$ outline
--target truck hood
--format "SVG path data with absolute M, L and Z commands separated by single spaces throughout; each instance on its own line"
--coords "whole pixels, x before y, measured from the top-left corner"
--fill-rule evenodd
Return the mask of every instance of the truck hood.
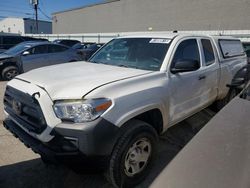
M 83 62 L 76 62 L 74 63 L 69 63 L 36 69 L 26 73 L 20 75 L 15 78 L 21 80 L 22 80 L 38 86 L 46 90 L 52 99 L 52 100 L 69 99 L 80 99 L 87 94 L 97 88 L 113 82 L 151 73 L 153 71 L 148 71 L 128 68 L 99 64 Z

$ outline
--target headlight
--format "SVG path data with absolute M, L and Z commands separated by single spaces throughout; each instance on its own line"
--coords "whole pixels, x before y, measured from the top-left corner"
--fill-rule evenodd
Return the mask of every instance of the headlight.
M 59 101 L 55 103 L 54 108 L 55 113 L 57 117 L 63 120 L 67 120 L 72 121 L 76 123 L 87 122 L 92 121 L 96 119 L 102 115 L 112 104 L 111 100 L 110 99 L 106 99 L 102 98 L 104 99 L 85 100 L 69 101 Z

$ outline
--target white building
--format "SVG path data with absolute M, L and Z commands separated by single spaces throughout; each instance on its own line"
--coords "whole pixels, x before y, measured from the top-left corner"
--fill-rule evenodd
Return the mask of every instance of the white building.
M 26 18 L 7 18 L 0 20 L 0 32 L 10 33 L 29 34 L 35 34 L 36 32 L 36 23 L 34 19 Z M 40 34 L 42 33 L 47 34 L 51 34 L 52 32 L 52 23 L 48 21 L 44 21 L 40 20 L 38 22 L 38 33 Z

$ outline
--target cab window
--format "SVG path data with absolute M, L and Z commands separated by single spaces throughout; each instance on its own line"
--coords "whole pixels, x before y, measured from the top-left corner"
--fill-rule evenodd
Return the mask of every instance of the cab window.
M 179 61 L 188 60 L 194 60 L 199 62 L 200 64 L 200 55 L 197 40 L 195 39 L 189 39 L 182 41 L 177 48 L 172 62 L 172 66 L 173 68 L 175 66 L 175 62 Z

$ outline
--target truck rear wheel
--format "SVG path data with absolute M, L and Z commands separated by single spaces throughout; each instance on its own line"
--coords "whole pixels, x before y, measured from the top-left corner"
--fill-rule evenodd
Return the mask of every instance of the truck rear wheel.
M 109 167 L 106 174 L 108 179 L 111 183 L 117 187 L 132 187 L 141 182 L 145 177 L 148 173 L 152 164 L 152 160 L 156 152 L 155 149 L 157 137 L 157 134 L 154 128 L 148 124 L 142 121 L 136 120 L 131 120 L 128 124 L 129 129 L 122 135 L 115 147 L 112 154 L 110 162 Z
M 4 80 L 8 80 L 8 81 L 12 79 L 19 74 L 19 72 L 17 68 L 18 67 L 13 66 L 9 66 L 5 68 L 4 68 L 2 72 L 2 77 Z
M 216 104 L 217 111 L 218 110 L 220 110 L 228 103 L 236 96 L 237 96 L 238 92 L 236 88 L 230 88 L 229 92 L 228 93 L 225 98 L 222 99 L 217 101 Z

